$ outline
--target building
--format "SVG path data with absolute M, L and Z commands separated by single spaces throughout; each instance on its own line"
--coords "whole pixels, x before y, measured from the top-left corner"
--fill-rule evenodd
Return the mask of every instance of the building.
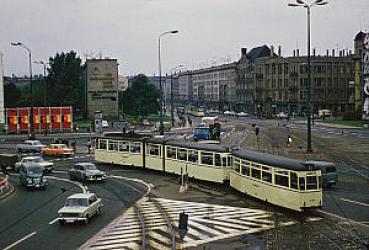
M 4 80 L 3 60 L 3 56 L 1 52 L 0 55 L 0 124 L 5 124 L 5 113 L 4 92 Z
M 87 93 L 87 114 L 88 118 L 93 119 L 95 115 L 95 111 L 102 111 L 104 119 L 108 119 L 113 120 L 118 119 L 118 66 L 117 59 L 87 59 L 86 64 Z
M 187 105 L 191 103 L 192 103 L 193 96 L 192 81 L 192 75 L 191 71 L 186 71 L 184 72 L 180 72 L 178 75 L 178 94 L 175 99 L 176 103 L 180 104 L 181 105 Z
M 128 87 L 128 78 L 127 76 L 119 75 L 118 76 L 118 91 L 125 91 Z

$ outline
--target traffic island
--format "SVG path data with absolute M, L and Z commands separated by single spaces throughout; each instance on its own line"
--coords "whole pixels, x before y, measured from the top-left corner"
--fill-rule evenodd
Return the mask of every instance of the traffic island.
M 11 195 L 15 190 L 14 186 L 9 183 L 9 177 L 7 176 L 2 176 L 0 173 L 0 201 Z

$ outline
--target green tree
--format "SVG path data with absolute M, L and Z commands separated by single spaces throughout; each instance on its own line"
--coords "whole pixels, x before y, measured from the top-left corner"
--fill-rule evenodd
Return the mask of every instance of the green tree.
M 9 108 L 12 107 L 16 107 L 21 96 L 21 92 L 16 86 L 14 83 L 12 83 L 4 85 L 4 102 L 5 107 Z
M 138 116 L 146 116 L 150 114 L 154 114 L 158 112 L 160 107 L 158 99 L 159 101 L 160 94 L 158 90 L 152 85 L 148 83 L 148 78 L 144 74 L 140 74 L 133 79 L 132 86 L 128 88 L 123 93 L 123 111 L 129 115 Z
M 50 69 L 48 69 L 47 86 L 47 99 L 48 105 L 52 106 L 67 105 L 72 105 L 75 109 L 82 108 L 83 102 L 83 87 L 82 74 L 83 72 L 81 64 L 81 59 L 77 57 L 76 52 L 72 51 L 66 53 L 57 53 L 55 57 L 50 57 L 49 59 Z

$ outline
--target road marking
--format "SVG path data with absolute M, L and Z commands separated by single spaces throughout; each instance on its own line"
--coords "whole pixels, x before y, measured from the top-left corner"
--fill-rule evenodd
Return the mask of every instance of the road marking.
M 56 218 L 48 223 L 50 224 L 48 225 L 51 225 L 58 221 L 58 218 Z
M 22 238 L 15 242 L 3 249 L 4 250 L 8 250 L 12 248 L 22 242 L 26 240 L 31 237 L 37 233 L 36 231 L 35 231 L 31 233 Z
M 341 200 L 347 202 L 357 204 L 362 206 L 369 207 L 369 204 L 359 202 L 343 198 L 341 198 Z
M 87 189 L 88 189 L 87 187 L 78 182 L 76 182 L 66 179 L 53 176 L 48 176 L 49 179 L 52 179 L 62 181 L 68 182 L 78 186 L 81 188 L 83 193 L 87 193 Z
M 273 219 L 274 213 L 258 209 L 244 208 L 193 202 L 166 199 L 162 198 L 152 198 L 140 204 L 136 204 L 144 218 L 145 227 L 148 237 L 148 243 L 151 247 L 159 249 L 169 249 L 171 242 L 171 236 L 167 231 L 163 216 L 157 208 L 156 203 L 165 210 L 168 217 L 173 223 L 172 226 L 177 234 L 178 220 L 180 212 L 186 212 L 188 215 L 188 231 L 181 246 L 184 247 L 194 247 L 217 240 L 229 238 L 246 234 L 260 232 L 269 229 L 274 228 L 275 224 Z M 128 248 L 133 245 L 138 246 L 135 250 L 141 248 L 142 238 L 142 232 L 140 227 L 140 223 L 133 208 L 129 208 L 126 213 L 88 241 L 81 249 L 97 249 Z M 298 222 L 287 220 L 278 224 L 286 226 L 295 224 Z

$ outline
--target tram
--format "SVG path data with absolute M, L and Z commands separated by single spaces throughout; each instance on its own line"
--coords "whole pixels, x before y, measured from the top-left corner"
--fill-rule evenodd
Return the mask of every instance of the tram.
M 107 134 L 97 139 L 95 155 L 95 161 L 128 166 L 143 169 L 148 169 L 180 175 L 187 173 L 190 178 L 229 185 L 240 192 L 272 204 L 297 211 L 302 211 L 308 208 L 322 207 L 321 170 L 311 162 L 302 162 L 278 156 L 246 150 L 238 150 L 232 151 L 218 144 L 206 144 L 162 138 L 153 138 L 149 135 L 121 134 Z

